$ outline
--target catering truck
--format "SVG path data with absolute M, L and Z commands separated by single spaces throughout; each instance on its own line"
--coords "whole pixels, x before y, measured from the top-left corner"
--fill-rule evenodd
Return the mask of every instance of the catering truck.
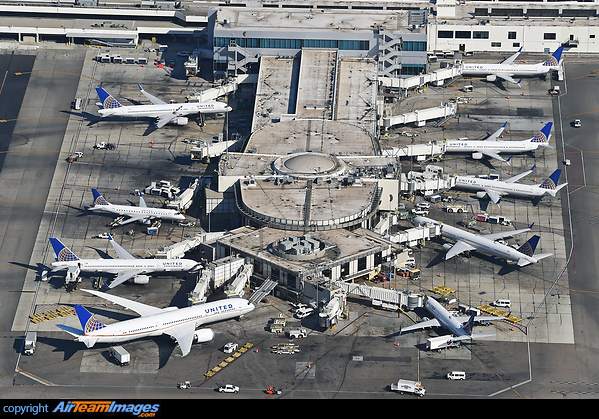
M 454 341 L 453 338 L 455 338 L 451 335 L 444 335 L 444 336 L 428 338 L 426 342 L 426 349 L 431 350 L 437 350 L 445 348 L 456 347 L 460 346 L 460 340 Z
M 36 347 L 37 333 L 35 332 L 27 332 L 26 337 L 25 335 L 24 349 L 24 353 L 27 355 L 32 355 L 35 351 Z
M 419 381 L 415 381 L 405 380 L 400 379 L 397 383 L 391 383 L 391 390 L 398 392 L 401 394 L 406 393 L 411 393 L 420 396 L 424 396 L 426 391 Z

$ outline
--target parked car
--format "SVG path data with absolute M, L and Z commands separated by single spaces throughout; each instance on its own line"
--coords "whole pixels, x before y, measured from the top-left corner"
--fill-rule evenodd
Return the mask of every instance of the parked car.
M 221 386 L 219 387 L 218 391 L 221 393 L 238 393 L 240 387 L 229 384 L 225 384 L 227 385 Z

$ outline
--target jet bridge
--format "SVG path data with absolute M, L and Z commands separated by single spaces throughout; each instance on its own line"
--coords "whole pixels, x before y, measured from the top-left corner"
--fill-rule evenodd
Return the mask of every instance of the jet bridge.
M 447 119 L 453 117 L 457 111 L 457 103 L 453 102 L 449 102 L 437 107 L 417 110 L 400 115 L 381 118 L 378 122 L 379 126 L 387 129 L 396 125 L 402 125 L 412 123 L 416 124 L 418 126 L 424 126 L 428 120 L 439 119 Z
M 246 285 L 250 280 L 251 276 L 253 272 L 253 264 L 244 264 L 242 268 L 231 282 L 226 286 L 225 291 L 227 298 L 242 298 L 244 294 L 244 289 Z

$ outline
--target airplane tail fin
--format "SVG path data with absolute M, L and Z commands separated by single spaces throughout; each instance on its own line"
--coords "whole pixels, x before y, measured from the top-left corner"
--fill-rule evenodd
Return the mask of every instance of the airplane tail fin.
M 548 122 L 530 141 L 533 143 L 540 143 L 540 145 L 544 146 L 548 146 L 549 139 L 550 137 L 550 133 L 552 128 L 553 122 Z
M 534 235 L 518 249 L 517 248 L 518 252 L 522 253 L 530 257 L 533 257 L 534 252 L 538 244 L 540 237 L 541 236 L 535 235 Z
M 81 325 L 84 334 L 98 330 L 102 329 L 106 326 L 95 318 L 96 317 L 81 305 L 75 305 L 75 310 Z
M 139 195 L 139 207 L 144 208 L 148 207 L 147 206 L 147 205 L 143 196 L 142 192 L 140 190 Z
M 543 66 L 548 66 L 555 67 L 560 65 L 561 58 L 563 50 L 563 47 L 560 46 L 555 50 L 547 60 L 543 62 Z
M 474 324 L 474 319 L 476 315 L 476 313 L 472 313 L 467 323 L 464 327 L 464 329 L 470 336 L 472 333 L 472 332 Z
M 53 248 L 55 255 L 57 261 L 61 262 L 72 261 L 76 261 L 80 259 L 67 247 L 59 240 L 55 238 L 50 238 L 50 242 Z
M 94 200 L 94 206 L 105 205 L 110 205 L 110 204 L 97 190 L 97 189 L 92 188 L 92 192 Z
M 101 101 L 103 109 L 110 109 L 119 108 L 123 106 L 103 88 L 96 88 L 96 91 Z
M 561 169 L 556 169 L 544 182 L 539 185 L 539 187 L 547 190 L 547 192 L 553 196 L 555 196 L 556 192 L 565 185 L 560 185 L 558 189 L 557 184 L 561 175 Z

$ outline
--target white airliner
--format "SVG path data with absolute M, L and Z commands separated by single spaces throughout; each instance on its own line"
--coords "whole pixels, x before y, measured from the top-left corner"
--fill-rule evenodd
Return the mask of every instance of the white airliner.
M 141 222 L 144 224 L 150 224 L 152 220 L 157 219 L 176 221 L 181 221 L 185 220 L 185 216 L 179 211 L 174 209 L 152 208 L 148 207 L 141 192 L 139 194 L 139 206 L 121 205 L 115 205 L 108 202 L 96 189 L 92 188 L 92 192 L 94 200 L 94 206 L 88 208 L 88 210 L 106 212 L 116 214 L 120 216 L 124 216 L 131 217 L 126 220 L 117 223 L 120 225 L 124 225 L 135 222 Z
M 533 255 L 540 237 L 535 235 L 517 249 L 510 246 L 495 241 L 531 230 L 531 228 L 521 229 L 483 235 L 479 235 L 424 217 L 418 216 L 413 219 L 412 223 L 417 226 L 425 226 L 428 224 L 439 224 L 441 227 L 441 235 L 445 238 L 455 241 L 455 245 L 447 244 L 443 245 L 443 250 L 446 252 L 445 261 L 464 252 L 477 251 L 490 254 L 508 260 L 517 261 L 518 266 L 522 267 L 537 262 L 542 259 L 553 255 L 552 253 L 548 253 Z
M 556 71 L 561 70 L 562 66 L 561 58 L 564 47 L 558 47 L 547 60 L 536 64 L 514 64 L 514 62 L 522 50 L 522 46 L 516 53 L 501 63 L 497 64 L 469 63 L 464 63 L 462 69 L 462 75 L 469 76 L 486 76 L 487 81 L 493 82 L 498 78 L 520 86 L 520 81 L 516 81 L 513 77 L 518 77 L 518 78 L 545 74 L 551 71 Z
M 67 247 L 59 240 L 55 238 L 49 238 L 55 253 L 56 261 L 52 263 L 53 268 L 53 272 L 69 269 L 71 267 L 78 267 L 81 272 L 102 273 L 116 274 L 117 275 L 107 288 L 113 288 L 122 283 L 129 280 L 137 284 L 147 284 L 149 281 L 148 273 L 174 272 L 187 272 L 199 267 L 198 262 L 188 259 L 140 259 L 136 258 L 114 241 L 109 234 L 109 239 L 117 255 L 118 259 L 80 259 Z
M 450 331 L 455 337 L 451 338 L 454 341 L 475 339 L 485 337 L 495 336 L 495 334 L 472 334 L 474 321 L 483 321 L 500 320 L 508 317 L 488 316 L 478 316 L 474 313 L 470 316 L 459 316 L 451 313 L 446 309 L 442 305 L 432 298 L 428 297 L 425 303 L 425 307 L 434 317 L 434 319 L 426 320 L 411 326 L 401 328 L 401 333 L 416 330 L 423 329 L 429 327 L 442 327 Z
M 154 124 L 156 128 L 160 128 L 169 123 L 180 125 L 186 125 L 188 121 L 187 115 L 196 115 L 202 113 L 207 114 L 228 112 L 233 109 L 226 104 L 218 101 L 210 101 L 195 103 L 168 103 L 148 93 L 138 84 L 140 91 L 153 103 L 150 105 L 140 105 L 124 106 L 102 88 L 96 88 L 97 93 L 101 101 L 102 108 L 99 110 L 99 114 L 103 117 L 117 116 L 122 117 L 144 117 L 151 118 L 155 120 Z
M 567 183 L 557 186 L 561 173 L 561 169 L 555 170 L 544 182 L 534 185 L 528 185 L 516 183 L 522 178 L 532 173 L 536 165 L 528 171 L 508 179 L 504 181 L 484 179 L 470 176 L 456 176 L 456 188 L 466 190 L 476 191 L 477 198 L 482 199 L 488 197 L 493 203 L 498 204 L 503 196 L 509 196 L 532 199 L 536 206 L 542 197 L 549 195 L 555 197 L 558 191 L 568 184 Z
M 446 145 L 446 153 L 472 153 L 472 158 L 478 160 L 485 156 L 489 157 L 508 164 L 509 166 L 509 161 L 500 156 L 501 153 L 511 154 L 531 152 L 541 148 L 553 148 L 548 144 L 551 134 L 553 122 L 548 122 L 533 138 L 520 141 L 502 141 L 498 139 L 507 125 L 507 121 L 501 128 L 484 140 L 471 140 L 467 139 L 447 140 Z
M 113 302 L 138 313 L 140 317 L 107 325 L 100 322 L 86 309 L 80 305 L 76 305 L 75 309 L 81 325 L 81 329 L 63 325 L 56 325 L 61 329 L 74 336 L 76 341 L 84 343 L 88 348 L 93 347 L 95 343 L 119 343 L 141 338 L 157 336 L 166 334 L 177 340 L 182 352 L 182 356 L 186 356 L 190 351 L 193 342 L 207 342 L 213 339 L 215 333 L 210 329 L 195 330 L 196 328 L 206 324 L 242 316 L 252 311 L 256 307 L 245 299 L 234 298 L 181 308 L 174 307 L 158 308 L 101 292 L 92 290 L 82 290 Z

